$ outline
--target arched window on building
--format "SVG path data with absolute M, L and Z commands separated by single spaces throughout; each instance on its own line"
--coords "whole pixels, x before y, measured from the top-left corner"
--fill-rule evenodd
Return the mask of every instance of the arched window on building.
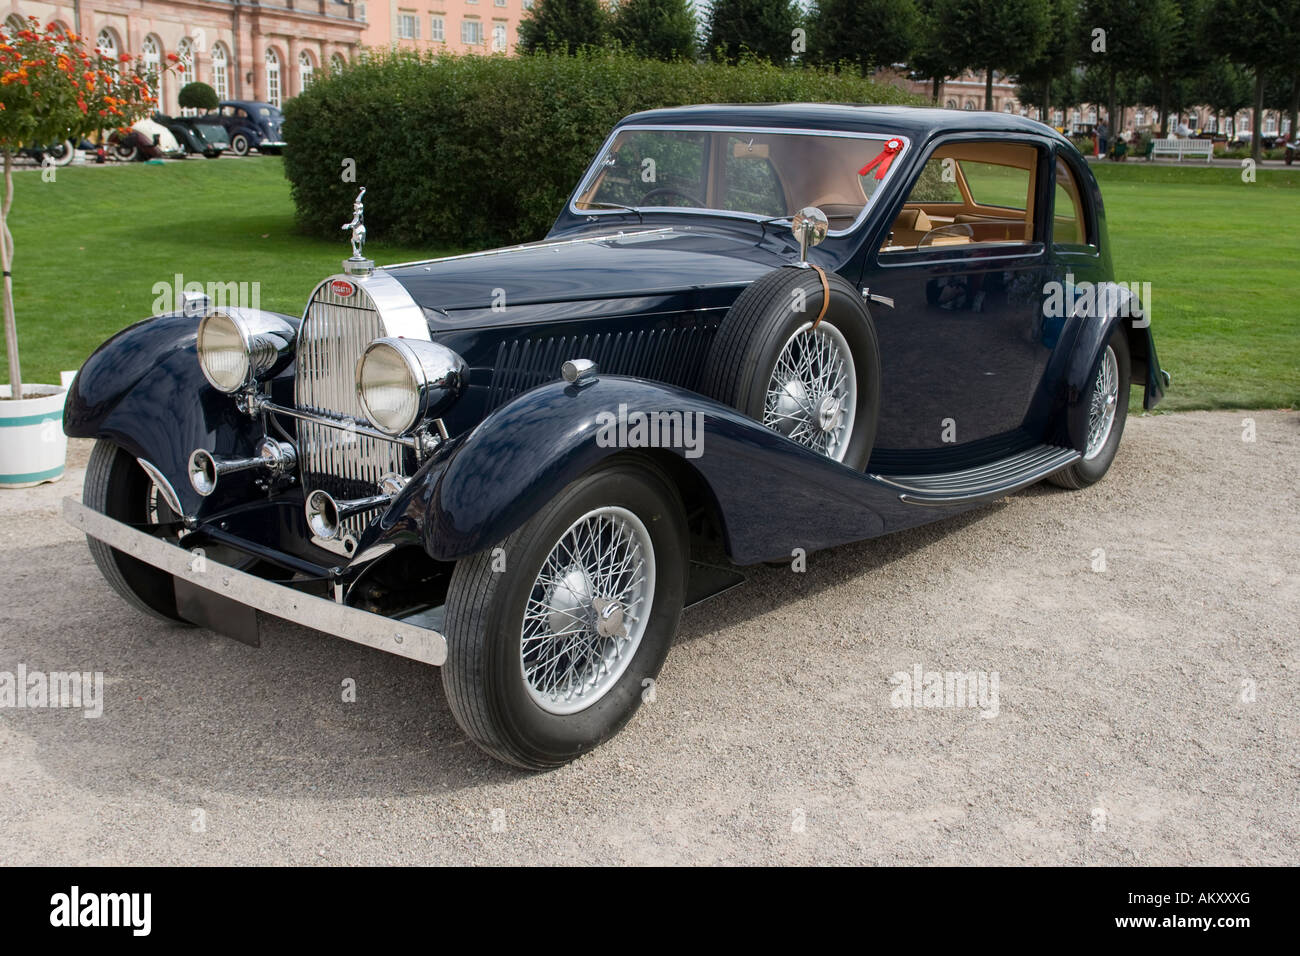
M 948 99 L 945 103 L 945 109 L 956 110 L 958 107 L 957 101 L 953 99 Z
M 4 19 L 4 30 L 11 38 L 19 31 L 27 29 L 27 24 L 20 15 L 12 14 Z
M 212 52 L 213 78 L 212 85 L 217 95 L 218 99 L 224 101 L 229 99 L 229 55 L 226 47 L 221 41 L 214 45 Z
M 151 34 L 145 37 L 142 46 L 142 55 L 145 71 L 149 76 L 148 81 L 149 91 L 155 102 L 161 109 L 161 81 L 162 59 L 162 43 L 156 36 Z
M 194 58 L 194 45 L 192 39 L 184 36 L 179 42 L 177 48 L 177 55 L 179 60 L 178 71 L 178 77 L 179 89 L 183 89 L 188 84 L 195 82 L 196 76 Z M 197 111 L 193 108 L 186 107 L 179 111 L 184 115 L 192 115 Z
M 96 39 L 96 48 L 99 53 L 116 63 L 121 49 L 116 32 L 111 28 L 106 27 L 100 30 Z
M 281 68 L 279 55 L 274 48 L 268 47 L 265 56 L 266 82 L 266 92 L 267 102 L 278 109 L 281 105 Z
M 330 56 L 330 64 L 331 72 L 336 75 L 340 74 L 343 70 L 346 64 L 346 60 L 342 54 L 336 52 Z
M 298 63 L 300 78 L 300 83 L 299 92 L 307 90 L 310 86 L 314 79 L 314 64 L 310 52 L 306 50 L 301 50 L 298 55 Z
M 963 109 L 970 111 L 974 111 L 976 108 L 976 104 L 974 99 L 968 98 L 965 103 Z

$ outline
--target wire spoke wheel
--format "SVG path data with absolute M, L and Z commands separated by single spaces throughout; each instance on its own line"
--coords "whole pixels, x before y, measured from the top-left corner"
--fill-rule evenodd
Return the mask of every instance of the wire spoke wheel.
M 573 714 L 596 703 L 618 682 L 641 642 L 652 608 L 656 571 L 653 545 L 647 528 L 637 515 L 621 507 L 602 507 L 585 513 L 562 534 L 543 562 L 527 600 L 520 636 L 520 660 L 527 692 L 542 710 L 559 715 Z
M 1089 412 L 1089 428 L 1085 456 L 1086 461 L 1094 459 L 1106 445 L 1115 419 L 1119 395 L 1120 381 L 1118 362 L 1114 349 L 1108 345 L 1094 385 Z
M 858 399 L 856 370 L 850 348 L 844 335 L 831 322 L 823 321 L 814 328 L 811 322 L 801 325 L 786 341 L 779 352 L 767 388 L 762 421 L 764 425 L 836 461 L 843 461 L 852 435 Z

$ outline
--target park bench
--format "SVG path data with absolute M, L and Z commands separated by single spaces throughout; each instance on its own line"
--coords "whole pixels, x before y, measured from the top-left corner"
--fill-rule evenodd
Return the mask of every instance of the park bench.
M 1154 139 L 1148 157 L 1149 159 L 1164 155 L 1174 156 L 1180 161 L 1186 156 L 1203 156 L 1208 163 L 1213 158 L 1213 141 L 1206 139 L 1193 139 L 1166 138 L 1162 139 Z

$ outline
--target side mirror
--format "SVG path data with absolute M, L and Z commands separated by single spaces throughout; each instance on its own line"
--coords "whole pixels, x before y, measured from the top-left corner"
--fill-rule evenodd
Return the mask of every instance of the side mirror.
M 802 209 L 792 218 L 792 231 L 800 246 L 800 263 L 806 264 L 809 249 L 818 245 L 825 239 L 828 231 L 828 218 L 819 208 L 810 206 Z

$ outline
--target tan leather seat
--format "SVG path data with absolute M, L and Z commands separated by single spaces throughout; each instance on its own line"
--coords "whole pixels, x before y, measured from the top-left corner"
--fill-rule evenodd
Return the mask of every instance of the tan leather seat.
M 919 245 L 920 241 L 933 227 L 930 219 L 921 208 L 904 208 L 894 222 L 892 230 L 892 244 L 896 246 L 915 247 Z

